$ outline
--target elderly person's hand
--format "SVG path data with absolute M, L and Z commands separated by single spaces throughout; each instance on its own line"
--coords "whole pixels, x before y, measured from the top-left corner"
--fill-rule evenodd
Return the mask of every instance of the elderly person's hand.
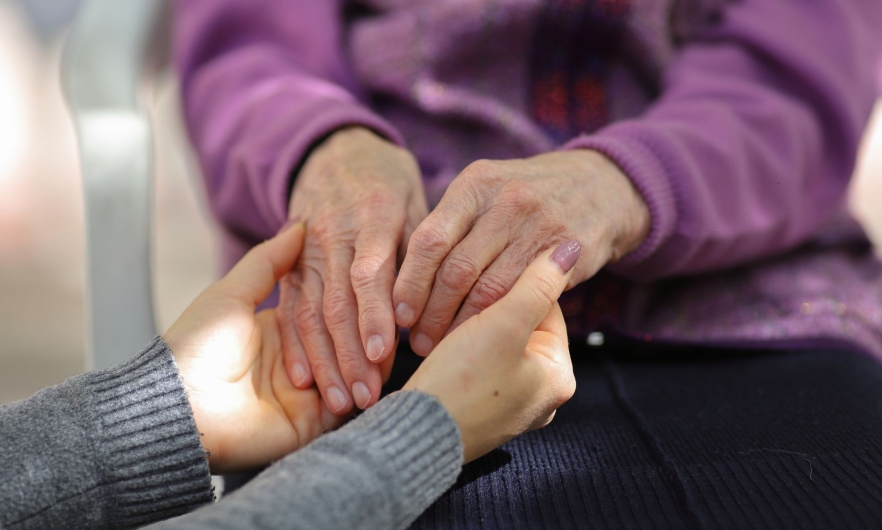
M 576 383 L 569 353 L 566 327 L 557 300 L 571 277 L 571 270 L 582 250 L 578 241 L 570 240 L 562 243 L 553 251 L 544 252 L 530 264 L 507 295 L 483 312 L 468 321 L 444 338 L 429 358 L 425 360 L 403 388 L 434 394 L 458 424 L 463 441 L 465 462 L 471 461 L 523 432 L 544 426 L 550 422 L 556 410 L 574 394 Z
M 568 288 L 588 279 L 607 263 L 616 261 L 639 246 L 648 234 L 650 221 L 648 208 L 634 186 L 615 164 L 599 153 L 585 149 L 544 154 L 526 159 L 499 161 L 477 161 L 465 169 L 453 182 L 439 205 L 413 233 L 393 291 L 397 325 L 412 328 L 410 338 L 412 348 L 417 354 L 428 355 L 448 332 L 497 301 L 510 289 L 527 265 L 542 251 L 567 239 L 576 238 L 582 241 L 585 249 L 572 274 Z
M 289 272 L 300 254 L 305 229 L 301 223 L 286 228 L 276 237 L 252 249 L 225 277 L 202 292 L 163 336 L 174 354 L 213 473 L 228 473 L 259 467 L 303 446 L 329 429 L 338 425 L 343 419 L 330 413 L 315 388 L 299 389 L 293 386 L 284 368 L 279 324 L 274 309 L 255 314 L 255 307 L 269 295 L 278 279 Z M 382 367 L 386 377 L 391 367 L 390 358 Z
M 288 214 L 306 221 L 307 232 L 303 254 L 294 271 L 280 282 L 280 315 L 286 367 L 292 381 L 300 388 L 307 388 L 315 382 L 330 410 L 336 414 L 346 414 L 355 405 L 363 410 L 377 402 L 382 387 L 378 364 L 393 352 L 397 339 L 392 302 L 392 293 L 398 260 L 410 235 L 428 213 L 418 166 L 411 154 L 365 129 L 356 127 L 337 131 L 314 149 L 297 175 Z

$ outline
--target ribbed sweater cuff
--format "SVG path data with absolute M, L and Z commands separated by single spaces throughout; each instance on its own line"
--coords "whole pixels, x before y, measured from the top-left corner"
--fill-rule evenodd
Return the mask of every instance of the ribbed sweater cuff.
M 383 463 L 380 469 L 389 474 L 388 484 L 398 484 L 401 489 L 396 494 L 400 510 L 396 515 L 395 528 L 404 527 L 414 520 L 440 496 L 455 483 L 463 463 L 463 449 L 459 428 L 444 407 L 431 395 L 414 391 L 400 391 L 388 396 L 345 427 L 348 438 L 359 440 L 364 455 L 377 459 Z
M 643 198 L 649 209 L 651 217 L 651 228 L 648 237 L 638 248 L 610 267 L 611 271 L 630 277 L 641 276 L 641 265 L 661 250 L 675 232 L 678 220 L 678 214 L 675 189 L 660 158 L 640 137 L 639 125 L 633 122 L 624 122 L 606 128 L 593 135 L 584 135 L 576 138 L 564 145 L 561 149 L 590 149 L 600 152 L 616 163 L 632 182 Z
M 177 366 L 170 350 L 161 337 L 157 337 L 141 352 L 130 360 L 109 369 L 88 374 L 86 383 L 91 401 L 89 408 L 95 411 L 92 438 L 101 475 L 101 486 L 106 489 L 107 508 L 115 527 L 133 527 L 185 513 L 214 500 L 208 464 Z

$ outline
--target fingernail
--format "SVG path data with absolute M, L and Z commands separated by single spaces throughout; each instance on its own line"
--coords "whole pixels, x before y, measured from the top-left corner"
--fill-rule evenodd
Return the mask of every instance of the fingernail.
M 308 379 L 308 374 L 305 368 L 300 364 L 294 364 L 292 367 L 292 380 L 295 386 L 301 386 L 306 384 Z
M 282 226 L 277 233 L 282 233 L 293 226 L 301 222 L 301 217 L 298 215 L 288 219 Z
M 363 410 L 367 408 L 371 400 L 371 395 L 367 386 L 361 382 L 355 382 L 352 387 L 352 392 L 356 405 Z
M 384 353 L 384 343 L 382 337 L 378 335 L 372 335 L 367 342 L 366 355 L 370 361 L 377 362 Z
M 575 239 L 570 239 L 560 244 L 555 250 L 550 257 L 551 260 L 559 265 L 564 274 L 568 273 L 577 261 L 581 252 L 581 243 Z
M 432 340 L 425 334 L 420 333 L 411 338 L 411 344 L 412 348 L 416 353 L 424 355 L 428 354 L 431 350 L 433 346 Z
M 403 302 L 399 303 L 395 310 L 396 318 L 399 325 L 406 327 L 413 324 L 414 316 L 414 312 L 412 308 Z
M 342 391 L 335 386 L 328 387 L 327 393 L 328 407 L 331 412 L 336 414 L 344 409 L 347 403 L 346 398 Z

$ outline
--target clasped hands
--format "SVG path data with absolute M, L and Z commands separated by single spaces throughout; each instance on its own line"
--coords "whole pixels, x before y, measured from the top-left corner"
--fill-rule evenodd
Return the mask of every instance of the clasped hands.
M 417 166 L 409 153 L 360 128 L 336 132 L 314 150 L 299 173 L 291 201 L 292 221 L 274 238 L 256 247 L 224 278 L 204 291 L 163 336 L 175 355 L 213 473 L 229 473 L 259 467 L 301 447 L 344 421 L 354 405 L 366 409 L 376 402 L 390 370 L 398 337 L 395 326 L 410 327 L 412 348 L 427 358 L 403 388 L 434 394 L 459 426 L 468 462 L 522 432 L 545 425 L 575 390 L 564 321 L 557 300 L 561 293 L 640 244 L 648 228 L 648 211 L 629 181 L 607 159 L 593 152 L 553 153 L 522 160 L 475 162 L 456 179 L 435 211 L 428 215 Z M 254 312 L 278 281 L 282 297 L 277 309 Z
M 366 410 L 378 400 L 382 384 L 381 365 L 393 353 L 397 340 L 396 326 L 410 329 L 410 346 L 418 355 L 428 356 L 445 336 L 507 294 L 529 263 L 545 250 L 571 238 L 580 241 L 585 249 L 574 266 L 568 288 L 590 278 L 603 266 L 637 248 L 649 232 L 649 212 L 642 198 L 618 167 L 598 152 L 583 150 L 554 152 L 525 159 L 474 162 L 455 179 L 434 211 L 428 215 L 419 167 L 410 152 L 391 144 L 368 130 L 356 127 L 335 132 L 313 150 L 296 176 L 288 215 L 307 221 L 307 235 L 303 254 L 293 272 L 281 280 L 279 309 L 285 365 L 295 386 L 306 389 L 315 383 L 330 411 L 346 415 L 354 406 Z

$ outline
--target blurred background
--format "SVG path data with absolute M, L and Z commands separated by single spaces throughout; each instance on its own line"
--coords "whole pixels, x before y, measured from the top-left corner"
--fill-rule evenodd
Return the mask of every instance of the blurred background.
M 59 66 L 65 35 L 78 4 L 77 0 L 0 0 L 0 403 L 19 400 L 85 369 L 84 242 L 83 201 L 74 130 L 63 101 L 59 79 Z M 211 282 L 218 272 L 215 226 L 208 212 L 196 165 L 182 127 L 176 82 L 168 68 L 154 79 L 149 109 L 155 126 L 156 164 L 153 267 L 156 320 L 160 331 L 165 330 L 202 288 Z M 850 196 L 851 206 L 876 242 L 882 243 L 882 102 L 864 138 L 860 162 Z

